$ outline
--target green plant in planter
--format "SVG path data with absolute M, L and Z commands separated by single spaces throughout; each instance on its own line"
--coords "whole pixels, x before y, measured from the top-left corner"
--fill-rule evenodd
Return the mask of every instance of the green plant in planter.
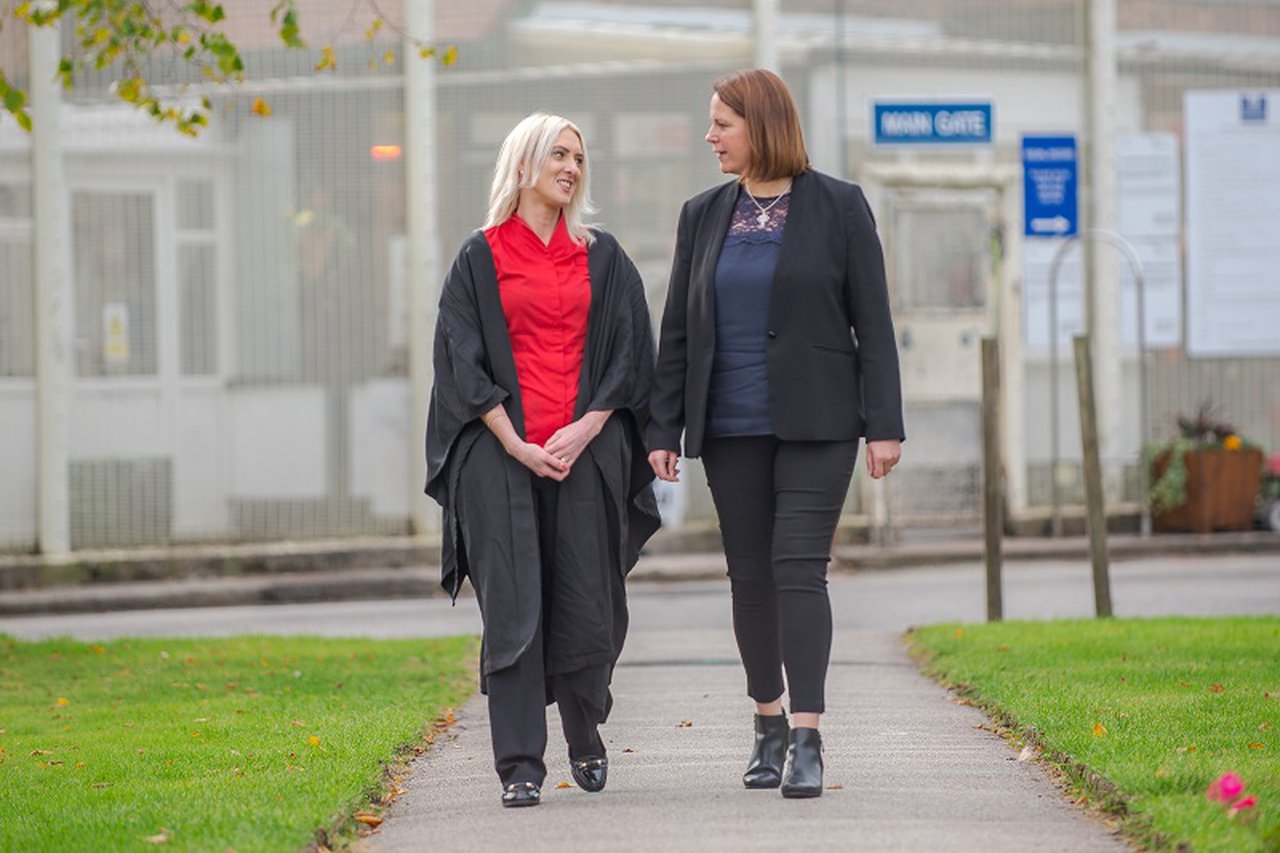
M 1152 479 L 1148 494 L 1150 505 L 1157 512 L 1172 510 L 1184 504 L 1188 498 L 1186 489 L 1188 473 L 1185 454 L 1195 449 L 1196 445 L 1191 440 L 1180 437 L 1168 441 L 1148 443 L 1144 449 L 1144 458 L 1148 471 L 1152 472 Z M 1159 477 L 1155 477 L 1156 461 L 1167 453 L 1169 461 Z
M 1144 447 L 1144 460 L 1151 475 L 1148 497 L 1153 511 L 1164 512 L 1178 508 L 1188 501 L 1186 454 L 1201 450 L 1225 450 L 1232 451 L 1258 448 L 1257 444 L 1240 436 L 1234 426 L 1216 420 L 1212 407 L 1204 402 L 1192 417 L 1182 416 L 1177 417 L 1178 434 L 1169 440 L 1149 443 Z M 1156 477 L 1157 462 L 1164 458 L 1168 460 L 1162 472 Z

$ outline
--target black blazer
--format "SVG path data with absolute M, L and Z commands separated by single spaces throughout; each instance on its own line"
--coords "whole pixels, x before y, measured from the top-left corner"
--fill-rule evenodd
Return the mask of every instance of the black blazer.
M 767 363 L 769 411 L 775 435 L 784 440 L 904 439 L 898 352 L 888 302 L 883 256 L 871 210 L 859 186 L 810 170 L 795 176 L 770 300 Z M 715 348 L 714 273 L 738 194 L 737 180 L 705 191 L 685 202 L 679 219 L 676 250 L 661 328 L 657 372 L 650 403 L 651 420 L 646 436 L 648 448 L 679 451 L 681 430 L 685 433 L 684 456 L 699 457 L 704 437 L 708 391 Z

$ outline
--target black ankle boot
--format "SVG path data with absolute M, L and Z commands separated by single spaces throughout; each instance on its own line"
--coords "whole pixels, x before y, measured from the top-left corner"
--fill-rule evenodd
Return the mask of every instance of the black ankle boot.
M 781 783 L 789 729 L 785 714 L 773 716 L 764 716 L 756 714 L 754 718 L 755 736 L 754 746 L 747 770 L 743 777 L 744 786 L 748 788 L 777 788 Z
M 809 798 L 821 796 L 823 789 L 823 766 L 821 738 L 818 729 L 808 728 L 791 729 L 786 759 L 786 766 L 781 787 L 782 796 L 786 798 Z

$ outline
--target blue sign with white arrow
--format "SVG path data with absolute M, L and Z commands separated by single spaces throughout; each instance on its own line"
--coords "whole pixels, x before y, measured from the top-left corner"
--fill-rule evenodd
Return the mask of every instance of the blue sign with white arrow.
M 1076 138 L 1069 136 L 1023 136 L 1022 141 L 1022 162 L 1024 174 L 1024 235 L 1030 237 L 1061 237 L 1075 235 L 1078 230 L 1078 163 Z

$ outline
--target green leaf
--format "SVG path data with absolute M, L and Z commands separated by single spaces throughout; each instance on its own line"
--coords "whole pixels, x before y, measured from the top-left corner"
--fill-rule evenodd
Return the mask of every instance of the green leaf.
M 28 113 L 25 110 L 14 113 L 14 115 L 20 127 L 29 134 L 33 128 L 31 119 Z
M 23 110 L 26 104 L 26 95 L 22 90 L 14 88 L 6 88 L 3 95 L 3 102 L 6 109 L 10 112 L 15 114 Z
M 280 31 L 280 36 L 284 44 L 291 48 L 305 48 L 306 45 L 300 36 L 300 29 L 298 23 L 296 11 L 291 9 L 284 15 Z

